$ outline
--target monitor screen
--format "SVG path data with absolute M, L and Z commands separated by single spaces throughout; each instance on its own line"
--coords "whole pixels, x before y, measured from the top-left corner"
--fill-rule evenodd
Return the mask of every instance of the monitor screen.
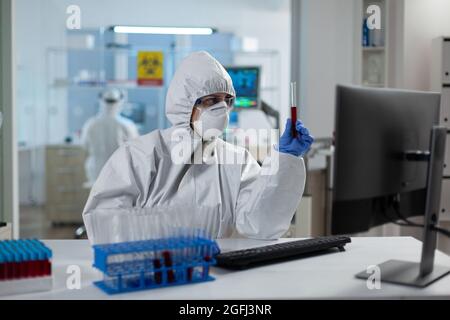
M 259 67 L 227 67 L 226 69 L 230 75 L 236 92 L 236 98 L 234 106 L 236 108 L 255 108 L 259 107 L 259 74 L 260 70 Z
M 344 234 L 362 232 L 395 219 L 400 215 L 410 217 L 424 214 L 426 206 L 428 161 L 407 161 L 404 156 L 409 152 L 429 152 L 431 134 L 433 126 L 439 124 L 440 94 L 436 93 L 380 88 L 373 88 L 338 85 L 336 93 L 336 116 L 334 153 L 331 228 L 332 234 Z

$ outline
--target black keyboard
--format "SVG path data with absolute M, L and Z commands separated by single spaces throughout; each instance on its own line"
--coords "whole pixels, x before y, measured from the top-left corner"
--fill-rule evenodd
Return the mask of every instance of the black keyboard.
M 320 237 L 283 243 L 248 249 L 227 252 L 216 255 L 217 266 L 229 269 L 245 269 L 262 265 L 274 263 L 303 257 L 317 253 L 324 253 L 327 249 L 337 248 L 341 251 L 345 251 L 344 246 L 352 241 L 349 237 L 343 236 L 329 236 L 325 237 Z

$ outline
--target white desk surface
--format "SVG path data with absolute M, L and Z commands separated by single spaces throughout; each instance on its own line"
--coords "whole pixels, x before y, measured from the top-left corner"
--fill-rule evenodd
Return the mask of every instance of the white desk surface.
M 92 250 L 87 240 L 49 240 L 44 242 L 53 250 L 53 291 L 1 297 L 0 299 L 170 299 L 330 299 L 360 299 L 375 298 L 388 299 L 429 298 L 450 299 L 450 274 L 424 289 L 382 283 L 381 289 L 368 290 L 365 280 L 356 279 L 355 274 L 366 269 L 369 265 L 378 264 L 390 259 L 397 259 L 413 261 L 420 261 L 421 242 L 409 237 L 352 238 L 352 243 L 346 244 L 346 251 L 333 253 L 241 271 L 228 271 L 217 268 L 212 268 L 212 275 L 216 277 L 216 281 L 163 288 L 109 296 L 91 283 L 101 278 L 101 273 L 92 267 Z M 224 239 L 218 241 L 222 251 L 232 250 L 270 244 L 274 242 L 243 239 Z M 66 272 L 69 265 L 78 265 L 81 269 L 81 289 L 67 290 L 66 281 L 69 276 Z M 436 252 L 435 264 L 450 266 L 450 257 L 440 252 Z M 288 241 L 296 239 L 280 239 L 279 241 Z

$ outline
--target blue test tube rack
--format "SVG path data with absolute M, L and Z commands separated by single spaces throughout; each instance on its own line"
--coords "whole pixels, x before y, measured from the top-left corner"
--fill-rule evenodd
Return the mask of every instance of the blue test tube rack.
M 215 280 L 209 273 L 210 266 L 216 265 L 215 255 L 220 251 L 216 241 L 200 237 L 172 237 L 168 238 L 108 244 L 94 245 L 94 267 L 100 270 L 103 274 L 103 280 L 93 283 L 107 294 L 113 294 L 195 283 Z

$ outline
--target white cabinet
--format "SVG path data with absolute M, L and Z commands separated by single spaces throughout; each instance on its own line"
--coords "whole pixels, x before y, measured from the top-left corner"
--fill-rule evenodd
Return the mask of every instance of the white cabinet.
M 444 179 L 443 181 L 442 188 L 441 201 L 441 205 L 440 220 L 445 221 L 450 221 L 450 179 Z
M 450 84 L 450 38 L 444 38 L 442 44 L 443 49 L 442 52 L 443 59 L 442 60 L 442 83 L 446 84 Z
M 440 120 L 440 124 L 446 127 L 450 130 L 450 84 L 449 87 L 442 87 L 441 90 L 433 89 L 436 91 L 441 92 L 441 101 Z
M 448 130 L 446 146 L 446 152 L 442 184 L 441 203 L 441 221 L 450 221 L 450 37 L 441 37 L 433 39 L 432 44 L 431 86 L 433 91 L 441 92 L 441 100 L 440 123 L 443 126 L 447 127 Z
M 432 64 L 431 68 L 432 72 L 431 79 L 432 89 L 435 91 L 441 91 L 442 87 L 445 87 L 446 85 L 450 85 L 450 37 L 439 37 L 432 40 L 432 54 L 431 59 Z
M 450 134 L 447 135 L 446 148 L 446 153 L 444 165 L 444 176 L 448 178 L 450 178 Z
M 46 147 L 46 188 L 47 198 L 45 211 L 48 219 L 54 223 L 82 223 L 82 211 L 88 196 L 89 190 L 83 187 L 86 180 L 84 169 L 85 153 L 83 149 L 79 146 L 69 145 L 50 145 Z

